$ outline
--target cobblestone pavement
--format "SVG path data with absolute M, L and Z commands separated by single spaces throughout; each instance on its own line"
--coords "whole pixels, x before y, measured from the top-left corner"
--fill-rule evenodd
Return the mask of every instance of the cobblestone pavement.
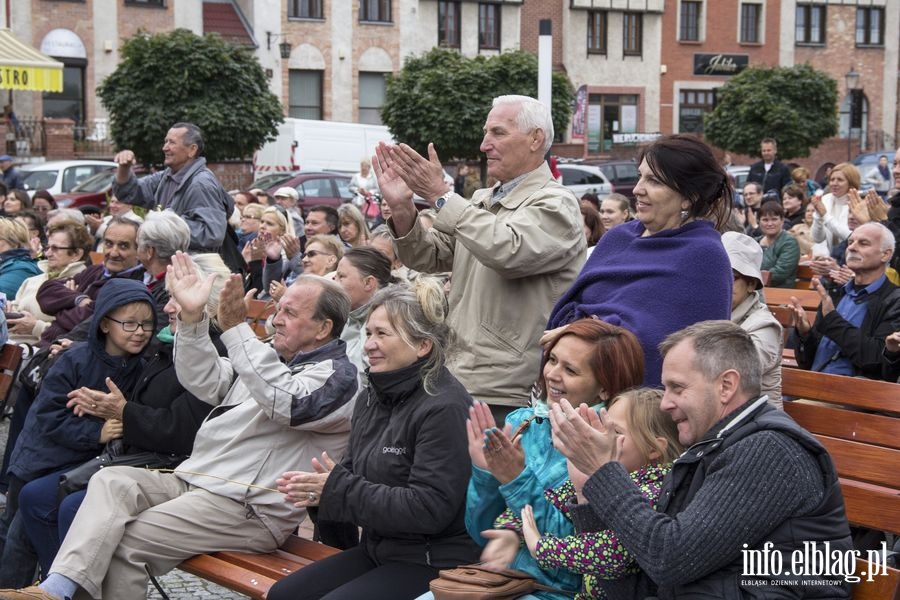
M 215 600 L 244 600 L 248 598 L 217 585 L 176 569 L 159 579 L 160 583 L 170 600 L 192 600 L 196 599 Z M 5 448 L 9 425 L 9 420 L 5 419 L 0 422 L 0 449 Z M 160 600 L 162 597 L 151 584 L 148 588 L 147 599 Z

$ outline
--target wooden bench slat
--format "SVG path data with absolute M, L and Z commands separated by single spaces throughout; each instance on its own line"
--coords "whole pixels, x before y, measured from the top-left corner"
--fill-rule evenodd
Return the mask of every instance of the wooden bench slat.
M 816 311 L 821 301 L 819 294 L 813 290 L 805 289 L 799 289 L 764 287 L 763 292 L 766 304 L 771 305 L 791 305 L 790 300 L 791 296 L 797 297 L 804 309 Z
M 839 475 L 861 481 L 892 487 L 897 485 L 897 474 L 895 469 L 900 463 L 900 451 L 890 448 L 885 448 L 816 434 L 815 437 L 825 446 L 832 458 Z
M 313 560 L 319 560 L 341 552 L 341 550 L 294 535 L 291 535 L 288 539 L 281 547 L 282 550 L 291 554 Z
M 178 568 L 227 588 L 248 596 L 255 600 L 262 600 L 276 580 L 222 560 L 212 555 L 198 555 L 181 563 Z
M 872 578 L 872 581 L 867 581 L 865 577 L 862 577 L 860 582 L 853 589 L 853 600 L 896 600 L 900 599 L 900 570 L 888 567 L 886 575 L 877 575 Z M 862 572 L 869 573 L 869 565 L 865 558 L 857 558 L 855 572 L 858 576 Z
M 820 434 L 832 437 L 891 448 L 900 449 L 900 419 L 881 415 L 851 410 L 844 410 L 836 407 L 809 403 L 801 400 L 784 403 L 784 410 L 797 421 L 802 423 L 805 429 L 815 434 Z
M 877 530 L 900 534 L 900 493 L 897 489 L 841 478 L 840 481 L 848 518 L 852 524 Z
M 900 384 L 809 371 L 798 369 L 782 369 L 782 393 L 785 397 L 790 396 L 878 411 L 895 413 L 900 417 Z

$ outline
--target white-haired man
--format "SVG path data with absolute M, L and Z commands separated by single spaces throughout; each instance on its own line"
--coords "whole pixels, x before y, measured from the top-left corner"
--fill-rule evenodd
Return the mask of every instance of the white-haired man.
M 584 260 L 586 247 L 577 197 L 554 180 L 544 158 L 554 139 L 550 110 L 535 99 L 524 96 L 497 96 L 485 124 L 481 151 L 487 156 L 487 174 L 499 181 L 495 187 L 478 190 L 470 201 L 448 189 L 438 155 L 430 143 L 427 159 L 406 145 L 378 145 L 374 166 L 382 194 L 391 211 L 390 226 L 397 241 L 400 258 L 407 267 L 425 272 L 453 271 L 448 322 L 463 346 L 453 371 L 473 397 L 493 405 L 496 417 L 526 403 L 540 364 L 540 350 L 538 343 L 556 298 L 573 283 Z M 418 223 L 412 193 L 427 199 L 438 213 L 432 228 L 426 230 Z
M 894 236 L 887 227 L 879 223 L 867 223 L 856 228 L 850 235 L 846 252 L 846 266 L 853 271 L 854 277 L 837 291 L 835 299 L 830 295 L 818 278 L 813 278 L 813 286 L 820 294 L 822 301 L 815 322 L 810 324 L 800 303 L 796 298 L 792 298 L 798 340 L 797 361 L 802 368 L 821 372 L 878 379 L 882 377 L 882 361 L 886 337 L 892 333 L 900 321 L 900 290 L 887 279 L 885 272 L 894 251 Z

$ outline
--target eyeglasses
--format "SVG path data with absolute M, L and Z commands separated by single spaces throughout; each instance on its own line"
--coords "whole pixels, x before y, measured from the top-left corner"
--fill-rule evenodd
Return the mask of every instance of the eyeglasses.
M 116 323 L 120 324 L 125 332 L 135 332 L 139 328 L 146 332 L 152 332 L 154 329 L 154 323 L 151 321 L 140 322 L 134 321 L 121 321 L 107 316 L 106 318 Z
M 333 254 L 320 251 L 309 250 L 306 251 L 304 256 L 310 258 L 314 258 L 317 256 L 336 256 Z
M 74 250 L 77 248 L 71 247 L 67 247 L 52 245 L 53 244 L 46 246 L 46 251 L 53 252 L 57 252 L 63 250 Z

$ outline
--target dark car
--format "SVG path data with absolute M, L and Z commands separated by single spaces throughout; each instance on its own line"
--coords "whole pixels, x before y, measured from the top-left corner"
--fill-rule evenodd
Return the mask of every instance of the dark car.
M 613 192 L 621 194 L 634 201 L 633 189 L 640 177 L 637 164 L 633 161 L 627 160 L 620 160 L 618 161 L 606 161 L 595 164 L 602 171 L 613 186 Z
M 299 195 L 298 206 L 304 215 L 310 206 L 321 205 L 327 205 L 337 207 L 352 200 L 353 196 L 349 189 L 350 175 L 325 171 L 304 171 L 289 179 L 278 183 L 265 190 L 272 197 L 279 188 L 288 187 L 295 188 Z
M 53 196 L 60 208 L 80 208 L 84 206 L 94 206 L 102 208 L 106 207 L 116 173 L 116 169 L 112 168 L 98 173 L 87 179 L 75 187 L 69 192 Z M 148 173 L 143 167 L 135 167 L 134 172 L 137 177 L 142 177 Z

